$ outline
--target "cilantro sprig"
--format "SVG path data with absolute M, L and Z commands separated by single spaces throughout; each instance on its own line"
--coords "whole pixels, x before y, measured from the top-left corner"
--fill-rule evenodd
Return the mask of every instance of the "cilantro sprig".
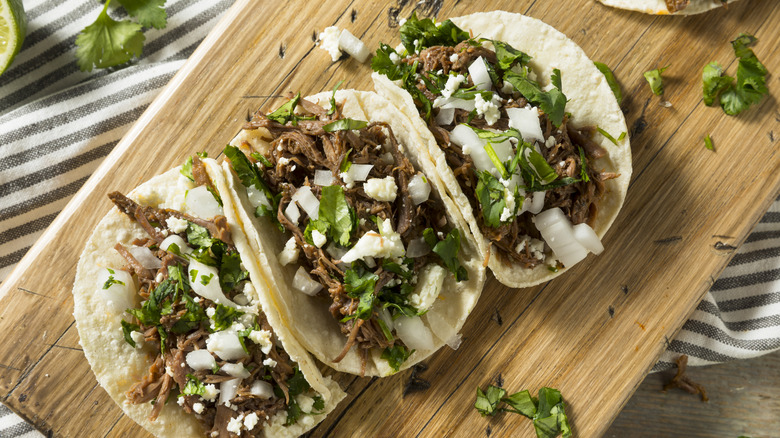
M 165 0 L 117 0 L 121 6 L 125 9 L 130 17 L 136 20 L 128 19 L 117 21 L 110 17 L 108 13 L 111 0 L 106 1 L 95 22 L 84 28 L 76 38 L 76 55 L 79 68 L 83 71 L 92 71 L 93 67 L 106 68 L 126 63 L 134 57 L 140 57 L 145 39 L 142 29 L 146 27 L 161 29 L 167 25 L 167 16 L 164 8 Z
M 703 89 L 703 100 L 706 105 L 711 106 L 718 103 L 727 115 L 736 115 L 761 101 L 769 93 L 766 85 L 767 69 L 758 59 L 750 47 L 756 43 L 757 39 L 749 34 L 741 33 L 732 43 L 735 55 L 739 59 L 737 68 L 736 79 L 724 74 L 721 66 L 716 62 L 710 62 L 703 69 L 702 75 Z
M 572 432 L 565 411 L 565 406 L 560 391 L 552 388 L 544 387 L 539 390 L 538 397 L 531 396 L 528 390 L 515 393 L 508 396 L 505 389 L 490 384 L 485 391 L 478 387 L 475 407 L 482 416 L 493 416 L 501 412 L 508 412 L 522 415 L 532 420 L 538 438 L 555 438 L 560 434 L 565 438 L 571 438 Z

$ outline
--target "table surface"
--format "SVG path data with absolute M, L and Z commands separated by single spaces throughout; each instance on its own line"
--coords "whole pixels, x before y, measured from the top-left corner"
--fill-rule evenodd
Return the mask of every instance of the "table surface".
M 404 396 L 409 371 L 384 380 L 332 374 L 350 396 L 314 431 L 313 436 L 360 434 L 371 436 L 449 435 L 480 436 L 489 428 L 496 437 L 532 433 L 530 422 L 505 416 L 492 420 L 482 419 L 473 408 L 475 388 L 500 379 L 510 391 L 551 386 L 562 390 L 578 437 L 602 435 L 725 265 L 741 243 L 780 189 L 780 162 L 773 144 L 780 122 L 776 107 L 780 87 L 770 85 L 771 97 L 738 118 L 701 103 L 701 69 L 708 61 L 719 60 L 731 74 L 736 69 L 730 41 L 741 31 L 759 36 L 756 52 L 771 71 L 780 71 L 780 57 L 770 56 L 780 44 L 780 11 L 774 0 L 746 0 L 698 17 L 657 17 L 610 9 L 592 0 L 572 0 L 567 2 L 494 0 L 480 4 L 479 8 L 509 10 L 539 18 L 573 38 L 591 57 L 612 67 L 622 87 L 635 168 L 625 207 L 604 240 L 606 251 L 598 257 L 591 257 L 555 281 L 533 288 L 511 291 L 489 278 L 478 306 L 462 330 L 464 341 L 458 351 L 443 349 L 426 362 L 428 369 L 420 374 L 432 387 Z M 141 182 L 179 163 L 198 149 L 216 155 L 239 128 L 248 111 L 273 108 L 281 102 L 271 97 L 293 89 L 309 94 L 330 89 L 343 78 L 347 88 L 370 89 L 369 67 L 350 58 L 333 64 L 325 52 L 315 48 L 312 37 L 328 25 L 348 29 L 373 48 L 381 41 L 396 44 L 397 18 L 417 14 L 443 18 L 475 12 L 477 7 L 467 2 L 348 1 L 275 3 L 238 0 L 180 71 L 20 263 L 0 289 L 0 332 L 5 334 L 0 350 L 0 392 L 5 402 L 40 429 L 56 436 L 141 436 L 143 432 L 119 410 L 97 384 L 80 349 L 71 311 L 70 289 L 78 256 L 91 229 L 109 207 L 104 194 L 112 190 L 128 191 Z M 664 99 L 652 95 L 641 73 L 670 63 Z M 702 138 L 710 133 L 717 150 L 705 150 Z M 271 17 L 258 27 L 257 16 Z

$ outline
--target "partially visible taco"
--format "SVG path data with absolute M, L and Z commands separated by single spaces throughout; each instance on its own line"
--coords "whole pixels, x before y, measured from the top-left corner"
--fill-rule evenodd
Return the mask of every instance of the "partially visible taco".
M 173 169 L 146 182 L 126 196 L 116 191 L 108 196 L 116 206 L 100 222 L 87 243 L 79 261 L 74 288 L 74 313 L 82 347 L 99 383 L 128 416 L 157 437 L 240 437 L 263 436 L 289 437 L 301 435 L 322 420 L 345 395 L 334 381 L 323 377 L 308 354 L 287 330 L 263 289 L 254 286 L 258 265 L 230 206 L 220 204 L 228 196 L 216 190 L 225 185 L 221 167 L 209 159 L 194 158 L 183 168 Z
M 663 15 L 675 14 L 680 15 L 690 15 L 702 13 L 732 3 L 737 0 L 599 0 L 605 5 L 618 8 L 642 12 L 650 14 Z
M 342 372 L 384 377 L 421 361 L 446 344 L 456 349 L 460 341 L 458 333 L 480 294 L 484 280 L 483 262 L 467 224 L 445 192 L 437 174 L 424 171 L 408 150 L 421 141 L 408 120 L 390 102 L 374 93 L 346 89 L 303 98 L 298 95 L 270 114 L 257 113 L 225 150 L 230 187 L 235 195 L 247 230 L 264 274 L 264 280 L 289 329 L 299 336 L 299 341 L 322 362 Z
M 539 20 L 517 14 L 497 11 L 456 18 L 439 23 L 413 16 L 400 27 L 401 44 L 395 49 L 383 43 L 372 61 L 375 89 L 404 112 L 427 141 L 411 153 L 439 173 L 447 191 L 470 226 L 496 278 L 506 285 L 519 288 L 538 284 L 556 277 L 592 252 L 598 253 L 603 249 L 600 240 L 615 219 L 623 203 L 631 174 L 631 155 L 625 119 L 605 79 L 581 49 L 567 37 Z

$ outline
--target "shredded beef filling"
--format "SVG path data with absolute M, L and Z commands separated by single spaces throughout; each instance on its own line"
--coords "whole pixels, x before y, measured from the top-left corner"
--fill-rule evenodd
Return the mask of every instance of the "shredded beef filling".
M 554 137 L 555 143 L 553 147 L 540 146 L 541 153 L 559 177 L 579 177 L 583 166 L 578 147 L 582 148 L 586 155 L 585 171 L 590 181 L 571 184 L 548 190 L 545 195 L 544 210 L 559 207 L 574 225 L 585 222 L 592 226 L 598 213 L 598 204 L 605 191 L 604 181 L 616 177 L 614 173 L 601 172 L 595 169 L 593 161 L 606 155 L 606 151 L 590 138 L 595 128 L 574 129 L 565 116 L 561 126 L 555 127 L 546 115 L 540 111 L 540 122 L 544 138 Z M 449 140 L 449 134 L 458 124 L 465 123 L 480 129 L 495 129 L 504 131 L 509 128 L 509 118 L 505 109 L 526 106 L 527 100 L 521 96 L 516 99 L 494 86 L 494 91 L 502 98 L 501 115 L 496 123 L 488 125 L 483 116 L 474 117 L 466 110 L 456 108 L 453 122 L 448 125 L 438 125 L 434 115 L 428 122 L 428 127 L 445 153 L 446 159 L 462 189 L 469 200 L 482 233 L 498 251 L 498 255 L 502 260 L 517 262 L 529 269 L 543 262 L 534 257 L 528 244 L 519 253 L 515 250 L 526 236 L 542 239 L 531 219 L 533 215 L 527 211 L 516 217 L 514 221 L 495 228 L 486 225 L 482 215 L 482 210 L 475 192 L 477 185 L 477 172 L 471 157 Z M 496 63 L 496 56 L 493 50 L 463 42 L 455 46 L 435 46 L 424 49 L 417 55 L 412 55 L 402 60 L 410 65 L 419 60 L 418 73 L 427 76 L 427 71 L 455 72 L 468 78 L 461 88 L 474 87 L 473 82 L 469 76 L 468 68 L 474 60 L 481 56 L 487 61 L 493 63 L 499 78 L 504 73 Z M 432 102 L 436 98 L 421 79 L 417 86 Z M 453 62 L 452 55 L 458 53 L 458 58 Z M 418 108 L 422 107 L 418 101 Z
M 302 209 L 299 225 L 292 222 L 283 214 L 295 191 L 302 186 L 309 186 L 316 197 L 321 198 L 322 188 L 313 183 L 316 170 L 330 170 L 334 183 L 343 186 L 346 200 L 355 211 L 359 223 L 357 233 L 353 232 L 350 246 L 368 231 L 379 231 L 372 217 L 392 220 L 395 231 L 400 234 L 406 249 L 412 240 L 421 238 L 426 227 L 445 234 L 448 223 L 441 202 L 432 198 L 415 206 L 409 192 L 409 182 L 417 172 L 401 151 L 391 128 L 387 123 L 372 122 L 362 129 L 325 132 L 324 125 L 343 118 L 339 107 L 330 114 L 320 106 L 302 99 L 300 107 L 304 110 L 304 116 L 313 116 L 315 120 L 302 120 L 281 124 L 259 113 L 243 127 L 248 130 L 266 128 L 270 134 L 271 148 L 264 156 L 271 163 L 271 167 L 260 166 L 264 179 L 274 194 L 281 194 L 277 217 L 282 226 L 294 236 L 296 244 L 305 256 L 301 263 L 326 289 L 330 299 L 329 311 L 339 323 L 347 341 L 343 351 L 334 361 L 339 362 L 354 344 L 365 361 L 369 349 L 377 348 L 381 349 L 403 343 L 397 338 L 388 341 L 377 320 L 378 315 L 375 309 L 371 318 L 366 320 L 356 318 L 343 322 L 344 318 L 355 313 L 359 301 L 347 295 L 344 285 L 345 266 L 325 249 L 327 245 L 318 248 L 305 242 L 304 231 L 309 218 Z M 395 201 L 390 202 L 374 200 L 364 192 L 362 182 L 346 185 L 340 176 L 342 163 L 347 159 L 354 164 L 373 164 L 368 178 L 394 177 L 398 190 Z M 375 296 L 389 282 L 396 278 L 396 274 L 383 270 L 380 262 L 373 272 L 379 277 L 374 290 Z M 415 259 L 415 268 L 440 260 L 431 253 Z M 252 148 L 245 142 L 243 149 Z
M 252 374 L 240 382 L 236 395 L 230 402 L 234 409 L 218 403 L 218 398 L 210 402 L 197 395 L 186 395 L 179 393 L 187 384 L 189 375 L 193 375 L 204 384 L 214 384 L 218 387 L 219 383 L 236 378 L 220 370 L 228 362 L 215 357 L 220 371 L 191 369 L 185 359 L 188 352 L 206 349 L 206 340 L 210 334 L 208 317 L 194 328 L 178 334 L 175 327 L 189 311 L 181 298 L 173 303 L 170 313 L 161 316 L 159 325 L 147 326 L 139 322 L 140 330 L 144 338 L 145 350 L 153 352 L 153 362 L 147 374 L 127 391 L 126 395 L 131 404 L 153 402 L 149 419 L 155 421 L 166 402 L 177 402 L 177 396 L 184 398 L 180 405 L 188 413 L 195 413 L 207 434 L 215 431 L 220 438 L 255 436 L 261 429 L 259 424 L 252 432 L 245 430 L 239 435 L 227 431 L 227 424 L 234 415 L 256 413 L 260 419 L 260 424 L 280 411 L 287 410 L 288 379 L 294 374 L 294 365 L 287 353 L 275 344 L 267 355 L 262 352 L 259 346 L 249 341 L 245 342 L 250 356 L 229 362 L 242 364 Z M 158 286 L 169 277 L 168 266 L 181 266 L 186 274 L 187 259 L 158 248 L 159 243 L 167 236 L 174 234 L 168 227 L 165 219 L 172 217 L 183 219 L 208 229 L 212 236 L 227 243 L 232 242 L 224 215 L 211 221 L 195 218 L 177 211 L 140 205 L 118 192 L 113 192 L 109 196 L 116 206 L 145 229 L 150 237 L 134 241 L 134 245 L 150 247 L 163 266 L 155 271 L 143 267 L 120 243 L 115 248 L 127 261 L 126 270 L 137 276 L 140 284 L 139 296 L 145 302 Z M 255 380 L 270 380 L 286 395 L 267 399 L 251 394 L 250 387 Z M 261 329 L 274 333 L 262 311 L 255 319 Z M 212 301 L 201 297 L 195 305 L 204 310 L 215 305 Z M 243 282 L 225 295 L 231 300 L 242 291 Z M 262 362 L 269 358 L 277 362 L 276 367 L 265 367 Z M 193 408 L 197 402 L 204 406 L 199 415 Z M 203 165 L 197 160 L 192 172 Z M 186 231 L 177 234 L 187 241 Z M 236 251 L 230 244 L 227 251 Z M 162 328 L 166 336 L 161 336 Z

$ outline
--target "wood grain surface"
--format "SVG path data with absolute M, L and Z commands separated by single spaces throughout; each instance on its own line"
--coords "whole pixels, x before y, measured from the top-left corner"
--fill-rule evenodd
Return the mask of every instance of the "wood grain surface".
M 736 118 L 701 102 L 701 67 L 717 59 L 732 75 L 736 68 L 730 41 L 740 32 L 751 32 L 760 39 L 755 52 L 772 73 L 780 71 L 780 59 L 775 52 L 780 45 L 780 11 L 775 0 L 745 0 L 704 15 L 689 17 L 657 17 L 610 9 L 592 0 L 547 1 L 537 0 L 467 2 L 449 1 L 384 1 L 276 2 L 237 0 L 195 53 L 33 247 L 2 286 L 0 308 L 0 391 L 4 402 L 49 436 L 146 436 L 142 430 L 123 415 L 96 382 L 78 344 L 70 292 L 78 256 L 89 233 L 110 206 L 104 194 L 113 190 L 127 191 L 203 149 L 215 156 L 239 129 L 248 111 L 277 107 L 282 93 L 300 90 L 304 95 L 330 89 L 343 78 L 345 88 L 371 89 L 368 66 L 348 58 L 332 64 L 327 53 L 314 47 L 315 35 L 329 25 L 346 28 L 373 48 L 381 41 L 397 44 L 397 19 L 413 12 L 442 19 L 482 10 L 505 9 L 539 18 L 573 38 L 592 58 L 611 66 L 622 85 L 634 159 L 634 172 L 625 207 L 604 240 L 606 251 L 598 257 L 590 257 L 562 277 L 539 287 L 511 291 L 489 278 L 478 306 L 463 329 L 464 342 L 456 352 L 446 348 L 434 355 L 415 377 L 430 384 L 429 389 L 404 394 L 411 371 L 380 380 L 331 373 L 350 395 L 312 434 L 318 436 L 534 436 L 530 421 L 509 414 L 485 420 L 473 408 L 476 387 L 499 381 L 511 391 L 549 386 L 561 389 L 576 436 L 601 437 L 734 253 L 715 248 L 716 241 L 738 247 L 780 189 L 780 165 L 775 138 L 780 137 L 779 86 L 776 76 L 770 76 L 770 98 Z M 664 99 L 652 95 L 641 73 L 669 64 Z M 716 151 L 705 150 L 703 136 L 711 134 Z

